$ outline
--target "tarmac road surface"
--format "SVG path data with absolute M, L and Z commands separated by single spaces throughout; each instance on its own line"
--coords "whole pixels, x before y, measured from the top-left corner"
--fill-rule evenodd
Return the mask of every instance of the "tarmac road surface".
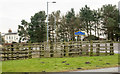
M 87 70 L 75 71 L 73 72 L 118 72 L 120 68 L 119 66 L 119 68 L 117 67 L 113 67 L 111 68 L 107 68 L 97 69 Z

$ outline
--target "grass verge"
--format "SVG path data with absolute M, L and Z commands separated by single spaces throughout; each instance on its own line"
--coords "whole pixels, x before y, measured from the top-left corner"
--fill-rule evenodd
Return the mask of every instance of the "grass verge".
M 114 54 L 116 55 L 108 56 L 94 56 L 90 57 L 88 56 L 76 57 L 56 58 L 37 58 L 22 60 L 15 60 L 3 61 L 2 64 L 2 71 L 5 72 L 43 72 L 41 71 L 50 72 L 61 72 L 70 71 L 81 70 L 92 69 L 101 68 L 110 67 L 114 67 L 118 66 L 118 54 Z

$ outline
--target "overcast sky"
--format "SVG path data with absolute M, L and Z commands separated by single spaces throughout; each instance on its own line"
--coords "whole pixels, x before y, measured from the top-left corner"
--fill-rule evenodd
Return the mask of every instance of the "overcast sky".
M 97 9 L 101 7 L 103 6 L 101 5 L 110 4 L 119 6 L 118 5 L 119 0 L 0 0 L 0 32 L 5 33 L 9 32 L 8 31 L 8 29 L 12 29 L 14 31 L 12 32 L 17 32 L 18 25 L 21 24 L 21 20 L 24 19 L 29 22 L 30 22 L 30 17 L 34 15 L 36 13 L 43 10 L 46 11 L 47 5 L 47 1 L 52 2 L 52 1 L 56 1 L 56 3 L 55 4 L 49 3 L 49 13 L 53 12 L 54 11 L 60 10 L 62 14 L 64 14 L 72 8 L 74 8 L 75 12 L 78 13 L 81 7 L 85 7 L 83 6 L 87 5 L 92 9 Z

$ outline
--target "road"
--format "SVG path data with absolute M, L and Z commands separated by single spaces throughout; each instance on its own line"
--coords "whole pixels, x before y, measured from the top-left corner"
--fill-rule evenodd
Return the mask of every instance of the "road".
M 106 68 L 98 69 L 87 70 L 75 71 L 73 72 L 118 72 L 118 67 L 114 67 L 110 68 Z M 119 69 L 120 69 L 120 68 L 119 67 Z
M 44 72 L 41 74 L 120 74 L 120 72 L 118 72 L 118 67 L 114 67 L 110 68 L 104 68 L 100 69 L 86 70 L 78 71 L 64 72 L 57 72 L 51 73 L 53 72 L 44 73 Z M 120 69 L 120 68 L 119 67 L 119 69 Z

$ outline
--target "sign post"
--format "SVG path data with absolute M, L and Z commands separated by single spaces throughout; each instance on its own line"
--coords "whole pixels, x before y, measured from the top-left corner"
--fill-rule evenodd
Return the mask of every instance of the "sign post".
M 77 36 L 75 36 L 76 42 L 77 40 Z

